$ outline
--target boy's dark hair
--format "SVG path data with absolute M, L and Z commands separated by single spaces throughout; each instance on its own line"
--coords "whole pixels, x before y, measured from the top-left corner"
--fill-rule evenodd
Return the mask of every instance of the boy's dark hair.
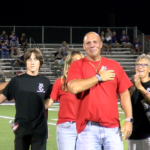
M 40 61 L 40 67 L 41 67 L 44 61 L 43 56 L 39 49 L 35 48 L 31 48 L 29 49 L 25 52 L 24 59 L 25 65 L 26 63 L 26 61 L 30 58 L 32 53 L 34 53 L 36 58 Z

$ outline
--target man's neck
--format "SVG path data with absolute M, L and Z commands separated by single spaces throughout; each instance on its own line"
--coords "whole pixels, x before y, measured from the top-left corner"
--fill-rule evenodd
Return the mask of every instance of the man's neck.
M 33 72 L 28 70 L 26 73 L 31 76 L 36 76 L 40 73 L 37 71 L 33 71 Z
M 86 56 L 89 61 L 97 61 L 101 60 L 101 56 L 100 55 L 96 57 L 94 57 Z

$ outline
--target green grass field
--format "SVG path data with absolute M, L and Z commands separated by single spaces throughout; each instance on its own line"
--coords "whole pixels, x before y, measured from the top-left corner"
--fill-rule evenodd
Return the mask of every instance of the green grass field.
M 13 150 L 14 148 L 14 135 L 12 130 L 9 124 L 9 120 L 13 120 L 9 118 L 13 118 L 14 118 L 15 114 L 15 106 L 13 105 L 0 105 L 0 150 Z M 48 118 L 48 123 L 53 123 L 48 125 L 49 127 L 50 138 L 47 143 L 47 150 L 57 150 L 56 139 L 56 126 L 51 124 L 56 124 L 57 121 L 56 120 L 58 117 L 59 104 L 55 104 L 50 107 Z M 121 122 L 125 117 L 122 110 L 120 109 L 119 110 L 119 116 Z M 124 150 L 127 150 L 127 143 L 128 142 L 124 141 Z M 8 118 L 4 118 L 4 117 L 8 117 Z M 118 104 L 119 109 L 120 108 L 119 106 Z

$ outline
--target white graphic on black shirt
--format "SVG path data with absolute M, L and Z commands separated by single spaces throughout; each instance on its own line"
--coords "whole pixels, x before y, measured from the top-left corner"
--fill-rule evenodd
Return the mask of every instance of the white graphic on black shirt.
M 37 92 L 45 93 L 44 88 L 44 87 L 43 83 L 39 83 L 38 90 Z
M 142 100 L 141 101 L 141 102 L 144 108 L 144 110 L 149 121 L 150 123 L 150 104 L 144 99 Z M 149 87 L 145 90 L 150 93 L 150 89 Z

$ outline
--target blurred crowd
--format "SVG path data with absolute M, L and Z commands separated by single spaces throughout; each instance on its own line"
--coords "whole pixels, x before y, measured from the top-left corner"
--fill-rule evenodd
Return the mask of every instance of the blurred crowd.
M 19 58 L 19 49 L 18 51 L 19 44 L 20 42 L 20 46 L 21 50 L 25 51 L 28 47 L 28 39 L 25 33 L 22 33 L 19 39 L 18 35 L 16 35 L 15 31 L 12 31 L 10 35 L 8 36 L 6 32 L 4 31 L 3 30 L 0 36 L 0 52 L 1 58 L 6 58 L 8 59 L 14 55 L 17 55 Z
M 101 52 L 103 55 L 104 50 L 108 53 L 106 54 L 111 54 L 111 49 L 112 47 L 117 48 L 121 47 L 124 48 L 131 48 L 131 53 L 133 54 L 137 53 L 139 56 L 141 49 L 142 51 L 142 45 L 138 38 L 137 38 L 132 42 L 134 43 L 131 43 L 129 35 L 127 35 L 125 30 L 122 30 L 122 34 L 119 36 L 116 35 L 118 34 L 114 31 L 112 32 L 110 28 L 109 29 L 108 27 L 106 32 L 102 31 L 101 30 L 100 36 L 103 43 L 103 46 Z

